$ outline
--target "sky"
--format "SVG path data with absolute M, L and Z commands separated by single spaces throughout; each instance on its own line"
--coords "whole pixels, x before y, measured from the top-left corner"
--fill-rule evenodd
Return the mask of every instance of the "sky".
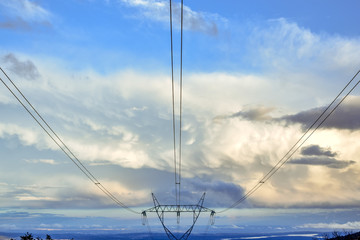
M 355 0 L 333 1 L 274 0 L 238 1 L 234 0 L 214 1 L 184 1 L 182 136 L 181 204 L 195 204 L 206 191 L 204 206 L 221 211 L 232 205 L 261 180 L 301 137 L 318 116 L 360 69 L 360 55 L 359 2 Z M 162 204 L 174 204 L 175 198 L 171 88 L 169 2 L 161 0 L 74 0 L 62 1 L 0 0 L 0 66 L 87 169 L 119 200 L 137 212 L 152 207 L 152 192 Z M 55 144 L 2 84 L 0 88 L 0 230 L 44 229 L 59 230 L 99 229 L 118 230 L 142 229 L 140 216 L 121 208 L 99 190 Z M 238 229 L 248 226 L 286 227 L 290 229 L 360 229 L 360 161 L 359 156 L 360 118 L 360 95 L 357 86 L 334 112 L 298 150 L 287 163 L 246 200 L 233 209 L 218 214 L 212 232 L 220 231 L 221 226 Z M 180 1 L 173 1 L 174 76 L 175 80 L 176 132 L 179 136 Z M 155 216 L 149 216 L 152 226 L 159 226 Z M 206 225 L 209 217 L 204 215 L 198 222 Z M 2 73 L 0 78 L 10 84 Z M 341 96 L 351 89 L 353 82 Z

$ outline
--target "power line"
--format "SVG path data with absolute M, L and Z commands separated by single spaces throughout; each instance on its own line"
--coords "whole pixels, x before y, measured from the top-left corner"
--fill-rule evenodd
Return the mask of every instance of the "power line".
M 351 83 L 357 76 L 360 72 L 360 69 L 351 79 L 339 93 L 334 99 L 317 118 L 309 128 L 305 132 L 300 138 L 290 149 L 272 168 L 261 180 L 237 201 L 229 207 L 217 213 L 222 213 L 233 208 L 234 208 L 249 197 L 256 191 L 276 173 L 297 151 L 315 132 L 328 118 L 360 83 L 360 79 L 348 92 L 333 108 L 320 122 L 320 120 L 331 107 L 338 99 L 348 87 Z M 310 132 L 310 131 L 318 122 L 318 125 Z M 306 136 L 309 132 L 311 133 L 307 136 Z
M 175 95 L 174 76 L 174 69 L 173 50 L 173 40 L 172 21 L 172 2 L 171 0 L 169 1 L 170 7 L 169 5 L 170 15 L 170 32 L 171 52 L 171 71 L 172 91 L 172 118 L 173 138 L 173 147 L 174 167 L 174 172 L 175 186 L 176 202 L 177 206 L 179 201 L 178 197 L 177 168 L 176 148 L 176 134 L 175 115 Z
M 175 111 L 175 91 L 174 68 L 174 53 L 173 44 L 172 9 L 172 0 L 169 1 L 170 6 L 169 11 L 170 9 L 170 31 L 171 53 L 171 71 L 172 93 L 172 117 L 173 139 L 173 148 L 174 166 L 175 172 L 174 170 L 175 184 L 176 204 L 179 205 L 181 196 L 180 188 L 181 184 L 181 175 L 182 153 L 182 111 L 183 105 L 182 107 L 183 99 L 183 66 L 183 0 L 181 0 L 181 32 L 180 55 L 180 76 L 179 93 L 180 91 L 179 100 L 179 123 L 178 128 L 179 126 L 178 132 L 179 130 L 178 136 L 179 138 L 177 147 L 176 139 L 177 137 Z M 178 149 L 178 154 L 176 153 Z
M 179 186 L 179 203 L 181 194 L 180 190 L 181 184 L 181 173 L 182 153 L 182 113 L 183 87 L 183 65 L 182 67 L 183 61 L 183 0 L 181 0 L 181 48 L 180 53 L 181 51 L 180 58 L 180 113 L 179 139 L 179 180 L 178 178 Z
M 0 76 L 0 79 L 3 84 L 11 93 L 36 122 L 71 161 L 75 164 L 86 177 L 93 183 L 106 195 L 113 201 L 118 205 L 127 210 L 136 214 L 140 214 L 140 212 L 135 211 L 123 203 L 119 200 L 101 184 L 98 180 L 85 166 L 75 155 L 69 148 L 55 132 L 30 102 L 16 85 L 0 66 L 0 69 L 9 81 L 26 102 L 36 114 L 38 118 L 34 115 L 24 103 L 15 93 L 5 82 Z M 41 124 L 44 123 L 45 125 Z

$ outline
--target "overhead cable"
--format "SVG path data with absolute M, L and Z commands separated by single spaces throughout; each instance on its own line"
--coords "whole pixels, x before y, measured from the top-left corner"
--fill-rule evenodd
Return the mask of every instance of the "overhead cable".
M 182 154 L 182 114 L 183 86 L 183 0 L 181 0 L 181 36 L 180 63 L 180 116 L 179 125 L 180 123 L 179 130 L 179 177 L 178 181 L 179 185 L 179 203 L 180 201 L 181 193 L 180 189 L 181 185 L 181 174 Z
M 360 80 L 356 83 L 338 103 L 334 106 L 330 112 L 328 111 L 334 104 L 353 81 L 357 77 L 360 72 L 360 69 L 351 79 L 339 93 L 334 99 L 324 110 L 317 118 L 313 123 L 305 132 L 300 138 L 281 159 L 272 168 L 263 178 L 248 191 L 238 200 L 233 204 L 229 207 L 225 209 L 218 212 L 218 213 L 222 213 L 236 207 L 238 205 L 249 197 L 256 191 L 274 175 L 297 151 L 315 132 L 328 118 L 339 106 L 360 83 Z M 325 115 L 325 116 L 320 122 L 320 119 Z M 314 129 L 313 127 L 317 124 L 318 124 Z M 328 112 L 326 115 L 324 114 Z
M 25 104 L 0 76 L 0 79 L 3 84 L 11 93 L 28 113 L 45 132 L 52 140 L 63 152 L 80 170 L 89 180 L 93 183 L 106 195 L 114 202 L 118 205 L 127 210 L 133 213 L 139 214 L 141 213 L 132 209 L 123 203 L 119 200 L 105 187 L 101 183 L 85 166 L 75 155 L 70 149 L 56 133 L 45 120 L 36 109 L 25 96 L 22 92 L 0 66 L 0 69 L 9 81 L 25 101 L 35 113 L 34 115 L 29 108 Z
M 174 174 L 175 186 L 176 202 L 177 206 L 179 203 L 178 190 L 178 186 L 177 181 L 178 183 L 177 170 L 177 164 L 176 143 L 176 134 L 175 113 L 175 93 L 174 72 L 173 43 L 172 19 L 172 0 L 169 1 L 170 22 L 170 34 L 171 54 L 171 72 L 172 92 L 172 118 L 173 138 L 173 147 L 174 167 Z
M 169 5 L 170 15 L 170 34 L 171 50 L 170 48 L 171 54 L 171 71 L 172 93 L 172 118 L 173 140 L 173 147 L 174 167 L 175 187 L 176 201 L 176 205 L 180 205 L 181 191 L 180 193 L 181 179 L 181 175 L 182 153 L 182 111 L 183 105 L 182 107 L 183 97 L 183 64 L 183 0 L 181 0 L 181 32 L 180 55 L 180 76 L 179 93 L 180 91 L 179 100 L 179 114 L 178 137 L 179 137 L 177 146 L 177 140 L 176 121 L 175 115 L 176 110 L 175 103 L 175 91 L 174 68 L 174 61 L 173 34 L 173 30 L 172 7 L 172 0 L 169 1 L 170 7 Z

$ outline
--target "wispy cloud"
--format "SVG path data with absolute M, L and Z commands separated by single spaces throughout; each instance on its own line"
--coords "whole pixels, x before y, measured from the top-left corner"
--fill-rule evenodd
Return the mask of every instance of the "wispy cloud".
M 353 69 L 358 69 L 359 61 L 356 57 L 360 50 L 354 47 L 360 45 L 357 38 L 350 39 L 339 36 L 332 36 L 324 34 L 316 34 L 294 22 L 289 21 L 283 18 L 269 20 L 267 28 L 255 28 L 251 37 L 252 41 L 251 45 L 256 46 L 252 61 L 258 61 L 266 67 L 284 71 L 284 77 L 295 77 L 287 80 L 296 80 L 296 76 L 304 77 L 301 73 L 316 74 L 310 77 L 315 77 L 320 71 L 325 76 L 333 75 L 345 70 L 356 71 Z M 291 75 L 290 72 L 297 73 Z
M 92 184 L 81 176 L 71 176 L 64 173 L 63 177 L 56 176 L 54 177 L 36 175 L 38 184 L 33 185 L 17 184 L 15 183 L 8 186 L 3 186 L 4 190 L 7 189 L 1 196 L 3 201 L 0 205 L 3 206 L 7 201 L 7 206 L 12 208 L 21 207 L 32 209 L 38 208 L 61 209 L 77 208 L 82 209 L 94 209 L 116 207 L 117 205 L 112 201 L 107 198 Z M 150 201 L 150 196 L 147 191 L 141 190 L 136 191 L 129 189 L 115 181 L 107 181 L 103 180 L 102 184 L 108 188 L 121 201 L 125 203 L 129 206 L 138 206 Z
M 55 160 L 51 159 L 33 159 L 31 160 L 29 159 L 24 160 L 28 163 L 36 163 L 34 164 L 41 163 L 53 165 L 57 165 L 58 164 Z
M 203 12 L 197 12 L 193 10 L 188 6 L 184 5 L 183 11 L 184 17 L 184 28 L 188 30 L 202 32 L 211 35 L 217 35 L 218 33 L 219 24 L 226 22 L 226 19 L 216 14 L 207 13 Z M 138 8 L 140 11 L 140 16 L 151 20 L 169 23 L 169 2 L 164 0 L 120 0 L 125 4 L 131 7 Z M 179 28 L 180 10 L 180 3 L 174 1 L 172 6 L 173 10 L 173 16 L 176 23 L 175 27 Z
M 239 111 L 230 115 L 218 116 L 213 119 L 216 120 L 227 118 L 240 118 L 245 120 L 254 121 L 259 121 L 270 120 L 273 118 L 268 114 L 271 113 L 276 108 L 272 107 L 259 106 L 257 107 L 245 107 L 244 110 Z
M 26 30 L 31 29 L 32 24 L 39 24 L 45 26 L 51 26 L 51 13 L 36 2 L 29 0 L 14 0 L 12 1 L 1 1 L 0 4 L 3 8 L 3 11 L 0 12 L 7 20 L 0 22 L 0 27 L 4 28 L 13 29 L 19 29 Z

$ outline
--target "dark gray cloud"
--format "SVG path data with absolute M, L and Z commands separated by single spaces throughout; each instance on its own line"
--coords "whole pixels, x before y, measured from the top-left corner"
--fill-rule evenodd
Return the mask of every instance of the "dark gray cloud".
M 206 192 L 206 196 L 204 204 L 208 207 L 227 207 L 231 205 L 238 200 L 244 195 L 244 189 L 240 186 L 236 184 L 230 182 L 226 182 L 218 180 L 211 180 L 211 178 L 206 176 L 200 178 L 198 177 L 190 179 L 186 179 L 184 182 L 184 186 L 186 186 L 182 191 L 182 195 L 185 199 L 189 200 L 194 201 L 194 192 L 197 192 L 198 199 L 200 199 L 202 193 Z
M 232 114 L 228 115 L 224 115 L 215 117 L 215 120 L 230 118 L 240 118 L 251 121 L 263 121 L 270 120 L 273 118 L 268 114 L 274 110 L 275 109 L 271 107 L 267 107 L 259 106 L 260 107 L 247 108 L 249 109 L 242 110 Z
M 52 28 L 52 24 L 51 23 L 47 21 L 41 22 L 36 24 L 30 23 L 26 21 L 20 17 L 16 17 L 18 18 L 10 19 L 0 22 L 0 29 L 18 30 L 29 31 L 36 29 L 38 29 L 36 27 Z
M 0 24 L 0 28 L 14 30 L 32 30 L 38 26 L 43 27 L 51 27 L 51 21 L 50 23 L 51 14 L 45 9 L 35 1 L 23 0 L 14 0 L 12 1 L 0 1 L 0 17 L 1 19 Z
M 325 166 L 329 168 L 340 169 L 346 168 L 347 167 L 357 162 L 353 161 L 350 161 L 338 160 L 334 158 L 323 156 L 310 156 L 308 157 L 303 157 L 291 160 L 287 163 L 294 164 L 308 165 L 321 166 Z
M 339 160 L 335 158 L 338 154 L 335 152 L 331 151 L 331 148 L 324 148 L 318 145 L 308 145 L 310 146 L 303 147 L 300 152 L 302 156 L 298 157 L 300 158 L 293 159 L 288 162 L 291 164 L 311 165 L 320 166 L 325 166 L 329 168 L 342 169 L 347 167 L 357 162 L 350 160 Z
M 259 106 L 246 109 L 240 111 L 232 114 L 219 116 L 215 117 L 215 120 L 230 118 L 240 118 L 245 120 L 254 121 L 273 121 L 277 122 L 284 121 L 289 124 L 293 124 L 300 123 L 303 129 L 305 130 L 313 124 L 315 120 L 319 117 L 326 108 L 327 107 L 320 107 L 307 110 L 291 115 L 286 115 L 282 117 L 278 118 L 273 118 L 270 114 L 275 108 Z M 360 129 L 360 97 L 354 96 L 349 96 L 325 121 L 321 126 L 321 128 L 330 129 L 357 130 Z M 325 116 L 333 109 L 329 109 L 327 113 L 320 119 L 319 124 L 325 117 Z
M 269 116 L 269 113 L 274 110 L 274 108 L 262 107 L 258 107 L 256 108 L 252 108 L 248 110 L 240 111 L 231 115 L 230 118 L 240 117 L 244 119 L 251 120 L 257 120 L 255 121 L 263 120 L 267 120 L 271 119 L 271 116 Z
M 1 60 L 4 64 L 6 68 L 13 72 L 20 77 L 27 78 L 25 79 L 33 80 L 39 77 L 40 76 L 39 72 L 37 68 L 33 62 L 29 60 L 23 61 L 19 60 L 14 54 L 10 53 L 2 57 Z
M 347 99 L 334 111 L 322 125 L 321 128 L 325 128 L 329 129 L 333 128 L 338 129 L 357 130 L 360 129 L 360 98 L 352 96 Z M 304 129 L 307 129 L 320 115 L 325 109 L 325 107 L 320 107 L 318 108 L 314 108 L 309 110 L 303 111 L 293 115 L 288 115 L 281 118 L 278 120 L 284 120 L 289 123 L 298 123 L 302 124 Z
M 16 29 L 25 30 L 30 30 L 31 28 L 31 27 L 28 22 L 27 22 L 23 19 L 19 17 L 18 18 L 6 20 L 7 21 L 0 22 L 0 29 L 8 29 L 12 30 Z
M 188 29 L 192 31 L 196 31 L 205 33 L 211 35 L 215 36 L 218 35 L 218 27 L 217 23 L 213 20 L 215 15 L 211 16 L 208 14 L 197 12 L 192 11 L 189 7 L 185 6 L 184 7 L 184 12 L 183 10 L 184 18 L 184 25 L 185 29 Z M 181 8 L 181 4 L 173 4 L 173 9 L 174 17 L 178 19 L 180 19 Z
M 303 147 L 301 150 L 301 154 L 307 156 L 323 156 L 334 157 L 338 154 L 335 152 L 333 152 L 329 149 L 323 148 L 318 145 L 308 145 L 310 146 Z

